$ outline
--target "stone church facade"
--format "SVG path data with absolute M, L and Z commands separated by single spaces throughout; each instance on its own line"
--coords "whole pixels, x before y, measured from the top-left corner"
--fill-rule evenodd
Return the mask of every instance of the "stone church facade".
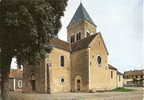
M 123 85 L 122 74 L 120 74 L 116 68 L 112 66 L 108 63 L 108 56 L 109 54 L 105 44 L 102 36 L 101 33 L 97 33 L 96 30 L 97 27 L 92 20 L 86 10 L 81 3 L 67 28 L 67 38 L 68 42 L 63 41 L 59 39 L 55 38 L 50 41 L 52 47 L 52 51 L 51 52 L 46 54 L 46 58 L 36 65 L 25 65 L 24 67 L 23 78 L 24 76 L 23 83 L 23 92 L 28 92 L 49 93 L 74 92 L 94 92 L 98 90 L 110 90 L 118 87 L 122 87 Z

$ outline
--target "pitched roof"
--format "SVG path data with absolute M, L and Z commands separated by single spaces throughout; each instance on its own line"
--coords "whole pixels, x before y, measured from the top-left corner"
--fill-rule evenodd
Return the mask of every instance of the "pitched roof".
M 81 20 L 85 20 L 94 25 L 95 26 L 96 26 L 91 18 L 86 10 L 82 4 L 83 3 L 81 3 L 75 13 L 71 21 L 68 26 L 73 23 L 77 22 Z
M 122 75 L 124 74 L 118 71 L 117 72 L 118 75 Z
M 63 41 L 59 39 L 53 38 L 50 42 L 50 44 L 54 47 L 68 51 L 70 51 L 70 44 L 67 42 Z
M 109 55 L 109 53 L 105 43 L 103 38 L 100 32 L 97 34 L 99 34 L 101 38 L 104 45 L 104 47 L 108 55 Z
M 128 71 L 124 72 L 124 75 L 144 75 L 144 69 L 142 70 L 138 70 Z
M 118 69 L 113 66 L 109 64 L 108 63 L 109 69 L 116 70 Z
M 76 42 L 71 44 L 65 41 L 55 38 L 54 38 L 50 41 L 50 45 L 53 47 L 54 47 L 65 50 L 70 52 L 71 51 L 72 52 L 83 49 L 88 48 L 89 45 L 94 38 L 99 34 L 100 34 L 101 39 L 102 37 L 100 33 L 95 33 L 97 34 L 90 35 L 90 36 Z M 108 51 L 103 40 L 102 40 L 104 44 L 104 46 L 106 50 L 106 51 L 108 55 Z
M 88 48 L 88 47 L 90 43 L 97 35 L 98 34 L 93 34 L 95 35 L 92 35 L 88 37 L 76 42 L 72 44 L 71 45 L 71 51 L 76 51 L 81 49 Z
M 23 76 L 23 71 L 22 71 L 19 69 L 11 69 L 10 72 L 9 77 L 12 78 L 22 78 Z

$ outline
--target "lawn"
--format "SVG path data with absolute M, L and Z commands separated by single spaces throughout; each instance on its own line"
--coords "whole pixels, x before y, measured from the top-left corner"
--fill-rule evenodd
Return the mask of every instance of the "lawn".
M 127 92 L 134 91 L 134 89 L 122 88 L 117 88 L 110 91 L 115 92 Z

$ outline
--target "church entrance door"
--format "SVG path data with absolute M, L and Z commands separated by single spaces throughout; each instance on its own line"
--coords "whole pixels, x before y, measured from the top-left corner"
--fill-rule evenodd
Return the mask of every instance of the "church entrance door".
M 75 91 L 79 92 L 80 91 L 82 90 L 82 80 L 81 75 L 80 77 L 79 75 L 75 77 Z
M 80 91 L 80 80 L 78 78 L 77 83 L 77 91 Z

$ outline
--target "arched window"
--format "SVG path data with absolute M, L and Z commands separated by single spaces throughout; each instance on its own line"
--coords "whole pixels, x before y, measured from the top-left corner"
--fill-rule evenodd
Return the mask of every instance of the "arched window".
M 81 40 L 81 32 L 79 32 L 80 33 L 77 33 L 76 38 L 77 42 L 79 40 Z
M 63 55 L 61 55 L 60 58 L 60 66 L 63 67 L 64 67 L 64 64 L 65 60 Z
M 61 83 L 64 83 L 64 78 L 61 78 L 60 82 L 61 80 Z
M 71 43 L 74 43 L 75 41 L 75 35 L 72 35 L 71 38 Z
M 102 60 L 102 59 L 99 55 L 97 58 L 97 63 L 100 64 L 101 64 Z
M 113 78 L 113 71 L 111 71 L 111 78 Z

